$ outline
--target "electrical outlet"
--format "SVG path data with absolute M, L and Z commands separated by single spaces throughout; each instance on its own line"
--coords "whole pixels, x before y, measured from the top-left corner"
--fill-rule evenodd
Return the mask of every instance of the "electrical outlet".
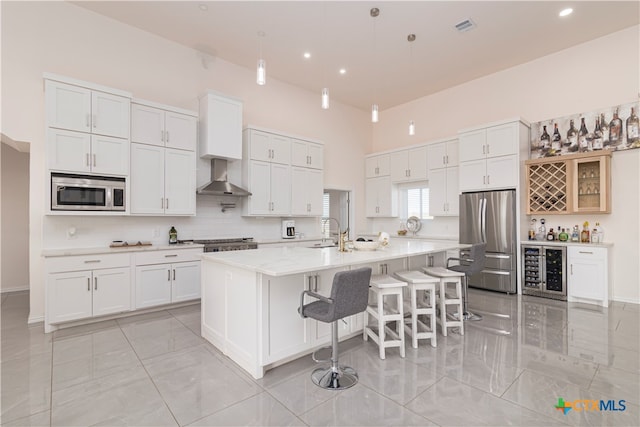
M 154 228 L 153 230 L 152 228 L 152 237 L 154 238 L 158 238 L 160 236 L 160 232 L 158 228 Z

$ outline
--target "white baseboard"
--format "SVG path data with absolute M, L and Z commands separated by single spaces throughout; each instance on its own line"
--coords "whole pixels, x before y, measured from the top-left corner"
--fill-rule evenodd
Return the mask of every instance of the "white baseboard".
M 32 324 L 40 322 L 44 322 L 44 317 L 43 315 L 41 316 L 29 316 L 28 319 L 28 324 Z
M 628 298 L 627 298 L 616 297 L 612 298 L 612 301 L 627 303 L 638 304 L 640 304 L 640 300 Z

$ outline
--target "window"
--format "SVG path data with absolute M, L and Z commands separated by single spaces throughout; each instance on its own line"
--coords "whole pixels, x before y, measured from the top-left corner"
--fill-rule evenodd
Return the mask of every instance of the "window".
M 429 189 L 426 184 L 417 186 L 413 184 L 402 189 L 403 196 L 406 196 L 406 203 L 404 204 L 406 209 L 406 217 L 416 216 L 421 219 L 431 219 L 429 211 Z
M 323 210 L 321 222 L 321 233 L 324 238 L 330 238 L 330 226 L 329 222 L 330 212 L 330 193 L 323 193 Z

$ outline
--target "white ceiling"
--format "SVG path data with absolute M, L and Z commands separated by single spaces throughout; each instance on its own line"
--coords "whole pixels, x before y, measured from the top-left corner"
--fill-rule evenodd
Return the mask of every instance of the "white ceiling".
M 367 110 L 373 102 L 378 103 L 381 110 L 484 76 L 640 23 L 640 1 L 558 1 L 276 1 L 87 1 L 73 3 L 88 9 L 238 65 L 256 68 L 260 30 L 266 34 L 262 39 L 262 54 L 267 63 L 267 83 L 273 78 L 319 93 L 324 86 L 330 89 L 331 98 Z M 584 67 L 610 66 L 612 58 L 584 57 Z M 470 17 L 478 25 L 474 30 L 463 33 L 456 32 L 454 25 Z M 575 12 L 564 19 L 558 16 L 559 10 L 571 6 Z M 381 14 L 376 18 L 370 17 L 369 10 L 378 6 Z M 411 33 L 417 34 L 411 46 L 406 36 Z M 313 55 L 306 61 L 302 55 L 306 50 Z M 348 70 L 344 76 L 337 72 L 342 66 Z M 208 10 L 200 10 L 204 4 Z

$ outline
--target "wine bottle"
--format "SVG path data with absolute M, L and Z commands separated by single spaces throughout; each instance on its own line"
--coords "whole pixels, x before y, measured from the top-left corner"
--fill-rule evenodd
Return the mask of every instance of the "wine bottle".
M 574 121 L 570 119 L 570 127 L 567 133 L 567 138 L 565 144 L 569 146 L 569 151 L 576 151 L 578 150 L 578 146 L 577 139 L 578 135 L 576 130 L 574 126 Z
M 552 149 L 556 151 L 556 154 L 560 154 L 559 153 L 561 149 L 561 136 L 558 128 L 558 124 L 556 122 L 554 125 L 554 130 L 552 138 Z
M 592 149 L 595 150 L 602 150 L 603 148 L 603 138 L 602 131 L 600 123 L 600 118 L 596 116 L 595 129 L 593 135 L 592 145 Z
M 630 117 L 626 120 L 627 140 L 627 145 L 635 147 L 640 147 L 639 138 L 640 140 L 639 131 L 639 120 L 635 113 L 634 107 L 631 107 L 631 113 Z
M 581 119 L 581 126 L 578 135 L 578 142 L 579 150 L 580 152 L 584 152 L 588 151 L 588 131 L 585 123 L 585 119 L 583 116 Z
M 548 151 L 550 148 L 550 137 L 548 133 L 547 134 L 546 126 L 543 126 L 543 132 L 541 136 L 540 137 L 540 148 L 545 151 Z
M 603 113 L 602 113 L 600 118 L 601 128 L 602 133 L 603 147 L 607 147 L 610 145 L 609 136 L 609 126 L 605 119 L 605 117 Z
M 613 118 L 609 125 L 609 133 L 610 143 L 612 146 L 616 146 L 620 145 L 623 141 L 623 137 L 622 120 L 618 116 L 618 109 L 616 109 L 614 113 Z

